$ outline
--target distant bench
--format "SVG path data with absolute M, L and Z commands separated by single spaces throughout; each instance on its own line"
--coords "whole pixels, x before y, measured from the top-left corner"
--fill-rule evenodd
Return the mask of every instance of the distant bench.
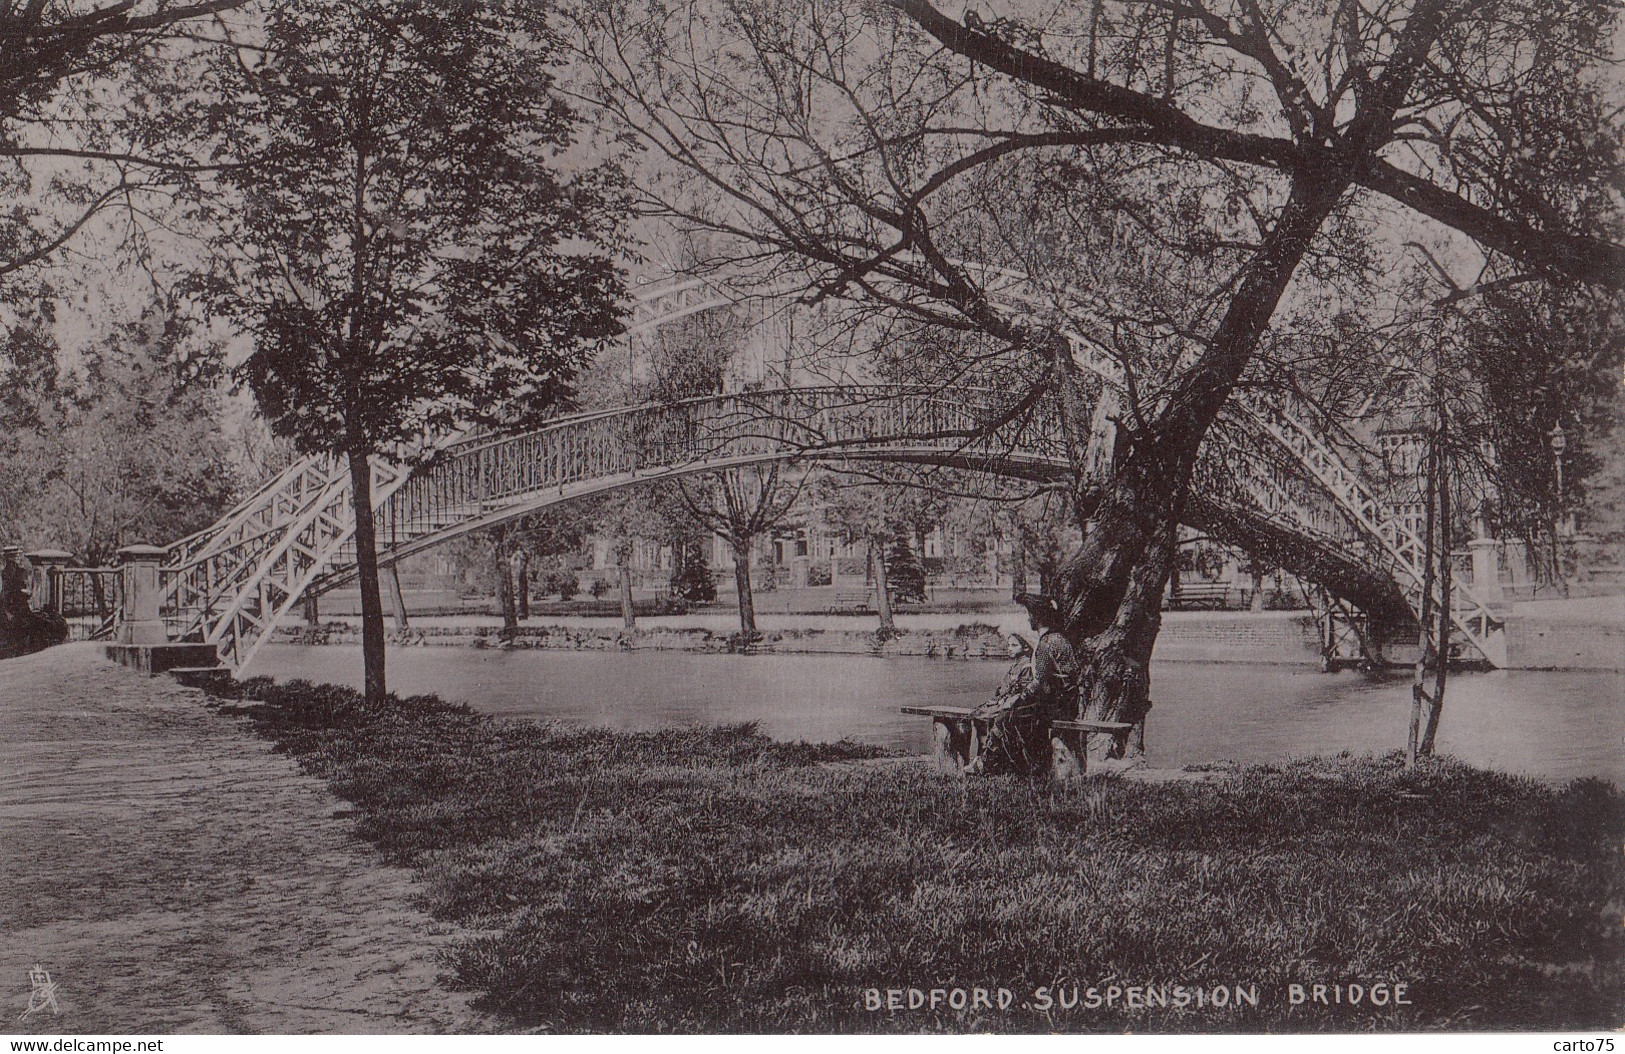
M 979 754 L 993 723 L 993 718 L 973 716 L 976 708 L 944 705 L 901 706 L 901 713 L 933 718 L 934 743 L 933 756 L 938 769 L 950 775 L 962 775 L 972 759 Z M 1081 720 L 1056 720 L 1050 723 L 1052 777 L 1063 780 L 1085 775 L 1087 768 L 1087 741 L 1089 736 L 1103 734 L 1126 737 L 1132 735 L 1138 726 L 1125 722 Z
M 841 609 L 848 609 L 860 611 L 867 611 L 871 606 L 871 592 L 867 590 L 859 590 L 857 591 L 838 591 L 836 595 L 835 606 Z
M 1176 592 L 1171 591 L 1168 597 L 1167 606 L 1170 610 L 1199 608 L 1223 610 L 1227 605 L 1231 584 L 1219 582 L 1199 582 L 1201 583 L 1181 584 Z

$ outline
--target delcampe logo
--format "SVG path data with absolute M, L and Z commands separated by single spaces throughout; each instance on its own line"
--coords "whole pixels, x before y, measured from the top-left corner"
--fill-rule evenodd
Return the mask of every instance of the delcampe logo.
M 49 972 L 43 969 L 41 965 L 36 963 L 29 972 L 31 990 L 28 1005 L 18 1019 L 26 1021 L 32 1014 L 48 1009 L 54 1014 L 61 1014 L 56 997 L 56 983 L 52 981 Z

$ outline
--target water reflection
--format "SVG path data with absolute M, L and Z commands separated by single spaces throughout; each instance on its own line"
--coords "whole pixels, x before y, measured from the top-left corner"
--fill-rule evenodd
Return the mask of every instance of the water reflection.
M 630 730 L 689 724 L 753 721 L 777 739 L 827 741 L 847 737 L 921 753 L 930 748 L 929 722 L 897 713 L 900 705 L 927 703 L 971 705 L 987 697 L 1004 671 L 1001 663 L 834 655 L 727 656 L 653 651 L 618 653 L 433 647 L 390 650 L 389 669 L 391 689 L 404 694 L 432 692 L 497 715 L 552 718 Z M 1374 680 L 1354 672 L 1323 675 L 1309 666 L 1162 662 L 1153 671 L 1154 706 L 1146 739 L 1155 764 L 1173 767 L 1225 759 L 1250 763 L 1303 754 L 1386 751 L 1402 745 L 1409 717 L 1410 679 L 1401 673 Z M 1452 676 L 1439 736 L 1439 750 L 1479 765 L 1552 779 L 1598 776 L 1625 784 L 1625 673 L 1500 671 Z M 276 645 L 263 648 L 252 672 L 361 686 L 360 648 Z

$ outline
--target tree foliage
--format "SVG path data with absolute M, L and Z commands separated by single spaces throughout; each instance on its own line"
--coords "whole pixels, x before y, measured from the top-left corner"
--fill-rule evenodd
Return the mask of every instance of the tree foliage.
M 211 130 L 236 151 L 263 158 L 222 178 L 236 193 L 217 216 L 221 269 L 204 288 L 212 308 L 254 337 L 254 351 L 241 371 L 273 425 L 308 450 L 384 450 L 483 421 L 532 422 L 566 394 L 590 347 L 617 332 L 619 282 L 612 262 L 595 243 L 614 235 L 617 173 L 611 165 L 567 171 L 560 158 L 576 135 L 576 118 L 553 87 L 551 34 L 543 10 L 502 2 L 357 4 L 331 0 L 265 10 L 263 59 L 220 62 L 211 85 L 222 99 Z
M 851 300 L 866 312 L 977 336 L 959 348 L 964 369 L 1000 379 L 1006 418 L 1042 410 L 1059 416 L 1079 479 L 1073 503 L 1084 537 L 1058 578 L 1072 636 L 1086 660 L 1090 712 L 1135 721 L 1146 708 L 1150 652 L 1199 453 L 1211 436 L 1237 438 L 1226 411 L 1238 386 L 1291 391 L 1308 399 L 1343 400 L 1384 368 L 1392 349 L 1370 338 L 1400 294 L 1406 241 L 1425 240 L 1470 268 L 1484 259 L 1526 278 L 1625 286 L 1616 195 L 1621 139 L 1603 70 L 1614 43 L 1616 6 L 1603 0 L 1417 0 L 1377 4 L 1187 0 L 1154 4 L 1102 1 L 951 18 L 925 0 L 866 5 L 779 3 L 728 6 L 625 0 L 583 14 L 584 55 L 597 73 L 598 100 L 684 177 L 647 180 L 646 203 L 680 227 L 731 240 L 767 274 L 801 273 L 822 298 Z M 1110 479 L 1086 488 L 1084 474 L 1096 389 L 1082 367 L 1101 358 L 1123 375 Z
M 241 373 L 277 433 L 291 437 L 303 451 L 340 453 L 348 457 L 358 515 L 356 531 L 369 697 L 383 694 L 383 630 L 371 517 L 371 458 L 386 452 L 401 459 L 428 452 L 440 437 L 480 422 L 519 426 L 536 421 L 566 394 L 592 346 L 618 331 L 619 278 L 600 243 L 613 237 L 619 217 L 614 165 L 568 165 L 579 123 L 554 85 L 555 39 L 545 6 L 501 0 L 405 1 L 383 4 L 317 0 L 295 5 L 264 5 L 254 39 L 213 67 L 207 88 L 220 99 L 207 129 L 232 151 L 258 160 L 222 175 L 232 194 L 215 215 L 218 268 L 199 288 L 210 308 L 254 338 Z
M 193 154 L 195 121 L 203 105 L 189 70 L 202 48 L 180 37 L 198 24 L 243 5 L 248 0 L 11 0 L 0 5 L 0 203 L 0 280 L 41 267 L 104 210 L 120 207 L 127 222 L 124 232 L 137 253 L 144 251 L 144 230 L 164 198 L 189 193 L 205 163 Z
M 66 377 L 58 375 L 55 342 L 42 315 L 21 321 L 9 331 L 5 398 L 0 408 L 0 493 L 4 498 L 0 535 L 38 547 L 61 547 L 91 565 L 108 566 L 123 545 L 172 541 L 208 525 L 230 505 L 241 483 L 222 427 L 223 407 L 216 388 L 183 370 L 197 336 L 162 305 L 153 305 L 141 318 L 114 326 L 108 336 L 90 347 L 72 349 L 80 369 Z

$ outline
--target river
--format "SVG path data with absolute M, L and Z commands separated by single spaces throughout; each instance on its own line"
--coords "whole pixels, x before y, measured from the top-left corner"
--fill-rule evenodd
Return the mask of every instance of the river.
M 986 698 L 1005 670 L 999 662 L 840 655 L 720 655 L 670 651 L 592 652 L 421 647 L 389 650 L 390 689 L 400 694 L 434 693 L 504 717 L 556 719 L 626 730 L 755 721 L 764 733 L 783 740 L 833 741 L 843 737 L 923 753 L 930 749 L 930 721 L 897 712 L 900 705 L 928 703 L 972 705 Z M 1154 766 L 1173 767 L 1217 761 L 1264 762 L 1296 755 L 1392 750 L 1403 745 L 1410 709 L 1410 677 L 1399 673 L 1373 679 L 1353 671 L 1325 675 L 1308 666 L 1159 661 L 1153 668 L 1154 709 L 1147 724 L 1147 748 Z M 1485 767 L 1556 781 L 1594 775 L 1625 786 L 1625 673 L 1597 671 L 1496 671 L 1452 675 L 1439 735 L 1439 751 Z M 361 686 L 359 647 L 272 645 L 262 649 L 250 673 Z

